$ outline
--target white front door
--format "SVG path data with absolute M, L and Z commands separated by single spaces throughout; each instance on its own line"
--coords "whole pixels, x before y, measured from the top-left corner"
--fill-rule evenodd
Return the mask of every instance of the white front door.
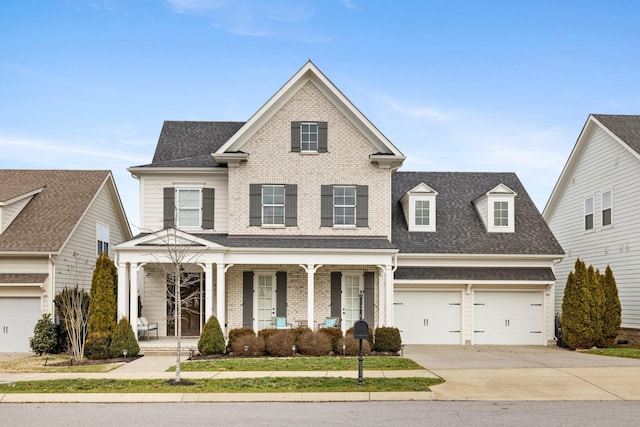
M 544 321 L 543 292 L 488 292 L 474 291 L 473 344 L 533 345 L 544 345 Z
M 257 273 L 254 285 L 254 308 L 257 312 L 254 313 L 254 319 L 256 319 L 254 326 L 256 331 L 273 327 L 272 326 L 272 319 L 276 314 L 276 278 L 275 274 L 269 273 Z
M 394 317 L 396 327 L 400 330 L 402 342 L 408 344 L 461 344 L 461 327 L 462 323 L 461 296 L 461 291 L 395 291 L 394 296 Z
M 363 278 L 361 273 L 351 274 L 345 273 L 342 277 L 342 326 L 343 331 L 345 331 L 353 326 L 356 321 L 360 320 L 360 292 L 363 291 Z

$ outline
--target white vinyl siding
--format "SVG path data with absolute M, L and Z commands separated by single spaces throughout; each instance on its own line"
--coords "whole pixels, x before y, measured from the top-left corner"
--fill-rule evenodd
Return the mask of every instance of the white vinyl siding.
M 640 328 L 640 267 L 637 256 L 637 250 L 640 246 L 640 218 L 637 200 L 640 187 L 640 160 L 601 129 L 596 129 L 592 136 L 586 141 L 578 155 L 577 163 L 565 187 L 557 190 L 564 192 L 552 212 L 546 213 L 549 225 L 567 255 L 554 269 L 557 278 L 555 311 L 560 313 L 566 279 L 578 257 L 603 272 L 607 265 L 610 265 L 615 276 L 622 305 L 622 327 Z M 612 190 L 615 217 L 612 226 L 602 227 L 599 217 L 595 222 L 595 233 L 584 233 L 583 202 L 586 194 L 596 194 L 594 212 L 601 212 L 600 193 Z

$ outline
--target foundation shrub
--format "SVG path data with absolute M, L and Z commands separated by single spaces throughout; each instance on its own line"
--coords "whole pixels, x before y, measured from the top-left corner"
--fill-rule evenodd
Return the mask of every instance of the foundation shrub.
M 225 352 L 225 342 L 223 333 L 218 320 L 215 316 L 211 316 L 204 326 L 203 331 L 198 342 L 198 350 L 202 355 L 221 354 Z
M 298 344 L 300 337 L 307 332 L 311 331 L 311 329 L 307 327 L 299 327 L 291 329 L 291 333 L 293 334 L 295 343 Z
M 267 329 L 263 329 L 259 331 L 257 335 L 261 337 L 265 340 L 265 344 L 267 341 L 268 337 L 269 337 L 278 331 L 279 330 L 269 328 Z
M 354 338 L 353 333 L 349 334 L 346 334 L 344 338 L 344 343 L 346 344 L 345 353 L 346 356 L 357 356 L 359 353 L 359 340 Z M 371 355 L 371 346 L 368 340 L 363 340 L 363 355 Z
M 372 328 L 368 328 L 368 333 L 369 337 L 368 340 L 370 344 L 374 342 L 374 337 Z M 351 335 L 353 338 L 354 332 L 354 328 L 352 327 L 345 332 L 345 338 L 347 335 Z
M 300 335 L 298 340 L 297 349 L 300 354 L 308 356 L 325 356 L 329 354 L 331 350 L 331 337 L 318 331 L 316 332 L 309 330 Z
M 294 335 L 291 330 L 273 330 L 273 332 L 268 334 L 265 340 L 265 349 L 268 354 L 275 357 L 292 356 L 292 347 L 295 343 L 294 339 Z
M 375 332 L 374 351 L 397 353 L 401 348 L 401 338 L 399 329 L 394 327 L 378 327 Z
M 227 346 L 228 350 L 233 351 L 232 348 L 234 341 L 238 338 L 242 336 L 251 335 L 249 336 L 254 336 L 256 335 L 253 329 L 251 328 L 236 328 L 230 330 L 228 336 L 228 342 Z
M 331 348 L 334 354 L 342 354 L 342 348 L 343 334 L 341 328 L 319 328 L 318 332 L 330 338 L 331 344 Z
M 34 353 L 41 355 L 52 351 L 55 347 L 57 343 L 57 336 L 55 326 L 49 313 L 45 313 L 37 322 L 34 329 L 34 336 L 29 339 L 30 347 Z
M 234 355 L 238 356 L 255 357 L 259 357 L 263 355 L 265 347 L 265 342 L 263 338 L 259 336 L 252 334 L 245 334 L 237 337 L 232 343 L 230 348 Z M 247 350 L 245 354 L 245 349 L 244 348 L 246 344 Z
M 140 351 L 139 345 L 131 326 L 131 325 L 127 319 L 123 317 L 117 324 L 111 339 L 110 346 L 110 355 L 114 358 L 123 356 L 123 350 L 127 350 L 127 357 L 137 356 Z

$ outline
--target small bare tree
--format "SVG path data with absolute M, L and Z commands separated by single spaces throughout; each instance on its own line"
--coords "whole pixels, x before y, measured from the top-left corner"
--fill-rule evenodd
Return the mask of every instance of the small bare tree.
M 89 298 L 88 293 L 77 287 L 67 287 L 63 289 L 61 293 L 56 296 L 54 302 L 60 313 L 63 319 L 68 336 L 70 345 L 70 353 L 76 361 L 84 359 L 84 348 L 87 334 L 88 318 Z
M 199 297 L 195 293 L 185 294 L 185 290 L 200 282 L 202 278 L 201 273 L 191 271 L 198 268 L 199 260 L 203 252 L 203 248 L 186 241 L 180 236 L 179 232 L 172 228 L 168 228 L 159 232 L 154 233 L 162 242 L 163 250 L 162 257 L 154 255 L 160 267 L 160 272 L 166 282 L 166 295 L 168 303 L 173 309 L 173 319 L 177 342 L 175 383 L 180 383 L 180 367 L 182 336 L 182 320 L 189 314 L 200 314 L 198 310 L 193 309 L 193 302 Z

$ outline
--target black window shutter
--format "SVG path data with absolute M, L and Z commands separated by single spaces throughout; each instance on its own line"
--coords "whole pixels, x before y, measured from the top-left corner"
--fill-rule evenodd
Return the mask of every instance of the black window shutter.
M 375 287 L 374 278 L 375 276 L 373 272 L 364 272 L 364 320 L 366 321 L 370 328 L 374 329 L 374 320 L 375 314 L 374 309 L 375 291 Z
M 202 193 L 202 229 L 214 229 L 214 208 L 215 190 L 212 188 L 203 188 Z
M 341 280 L 342 272 L 331 272 L 331 294 L 330 298 L 331 302 L 331 317 L 341 318 Z
M 291 152 L 301 152 L 301 122 L 297 121 L 293 121 L 295 122 L 291 122 Z
M 286 184 L 285 187 L 285 226 L 297 226 L 297 184 Z
M 287 317 L 287 272 L 280 271 L 276 273 L 276 299 L 277 297 L 276 306 L 276 316 L 281 317 Z
M 251 271 L 244 271 L 243 274 L 243 327 L 248 328 L 253 328 L 253 279 L 254 273 Z
M 327 135 L 327 122 L 318 122 L 318 152 L 327 152 L 328 150 Z
M 356 188 L 356 227 L 368 227 L 368 186 L 364 185 L 357 185 Z
M 175 189 L 172 187 L 165 187 L 163 190 L 164 201 L 163 210 L 163 220 L 164 228 L 170 228 L 175 227 Z
M 321 227 L 333 227 L 333 185 L 321 185 Z
M 262 219 L 262 186 L 259 184 L 250 184 L 250 226 L 260 226 Z

